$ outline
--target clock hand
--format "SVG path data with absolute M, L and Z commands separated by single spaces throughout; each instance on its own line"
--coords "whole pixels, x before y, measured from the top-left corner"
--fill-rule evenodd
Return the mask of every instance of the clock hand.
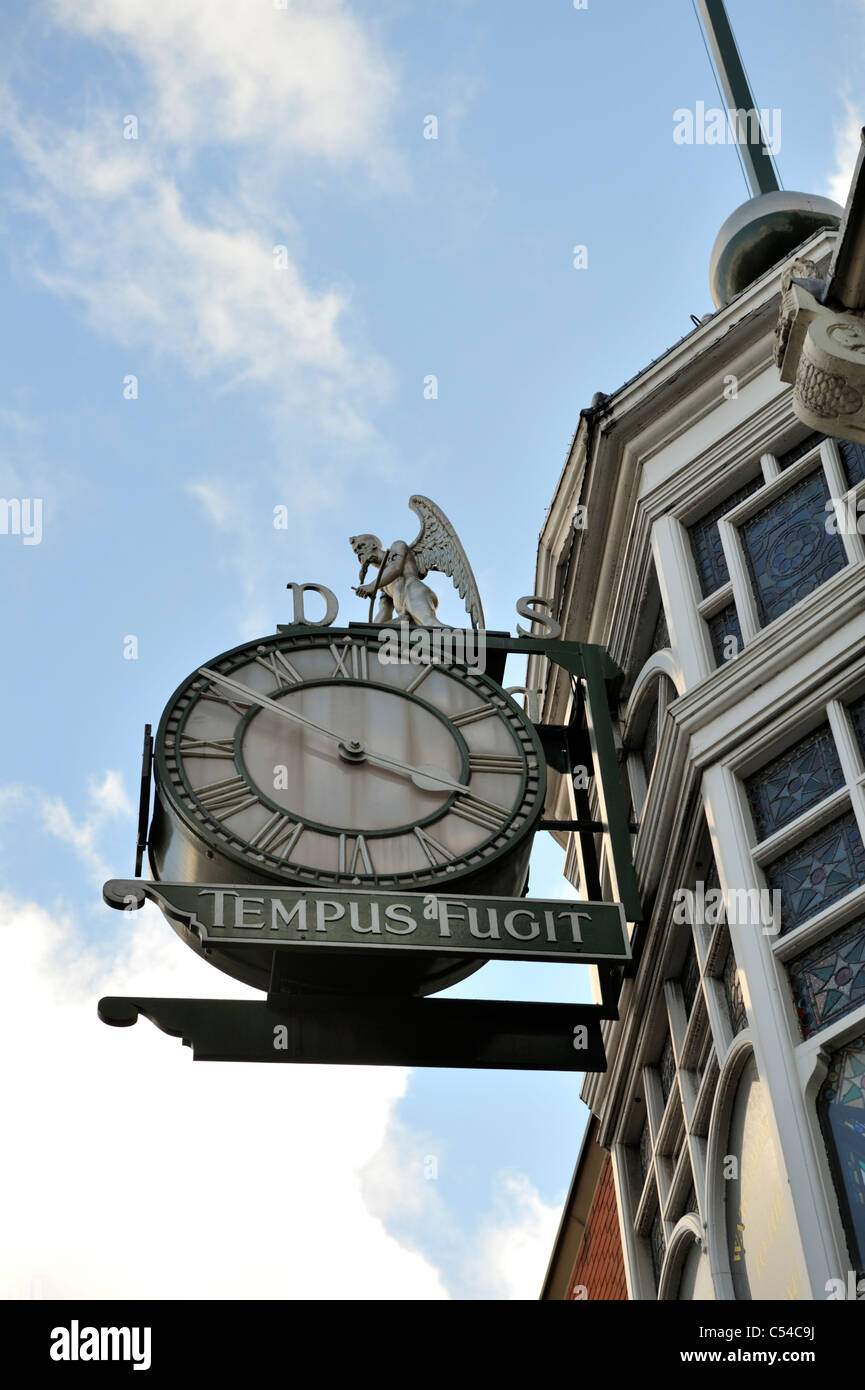
M 243 683 L 222 675 L 206 667 L 200 667 L 198 673 L 212 681 L 220 684 L 246 701 L 270 710 L 292 721 L 332 739 L 345 746 L 349 753 L 358 752 L 357 761 L 369 761 L 409 775 L 416 786 L 423 790 L 447 790 L 460 793 L 468 792 L 469 788 L 438 769 L 430 767 L 417 768 L 390 757 L 367 749 L 359 741 L 348 739 L 343 735 L 309 720 L 266 696 L 252 690 Z
M 319 725 L 279 704 L 268 697 L 252 690 L 242 683 L 220 674 L 206 667 L 200 667 L 198 673 L 213 681 L 220 684 L 246 701 L 274 711 L 284 717 L 340 742 L 347 742 L 343 735 Z

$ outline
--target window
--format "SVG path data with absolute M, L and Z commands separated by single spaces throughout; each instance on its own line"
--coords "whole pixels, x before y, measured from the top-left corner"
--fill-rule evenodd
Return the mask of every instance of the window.
M 713 653 L 718 666 L 741 650 L 743 642 L 736 606 L 732 600 L 729 570 L 718 524 L 720 519 L 763 486 L 763 477 L 759 475 L 738 489 L 689 527 L 690 542 L 702 595 L 709 603 L 703 605 L 703 615 L 706 621 Z
M 705 975 L 718 976 L 729 941 L 722 938 L 727 926 L 704 923 L 701 916 L 693 924 L 676 918 L 676 931 L 688 935 L 671 938 L 671 951 L 665 966 L 666 977 L 677 982 L 685 1010 L 678 1006 L 676 990 L 662 991 L 656 1003 L 649 1032 L 650 1049 L 638 1076 L 640 1106 L 634 1104 L 629 1156 L 623 1172 L 626 1180 L 624 1209 L 632 1223 L 633 1235 L 641 1241 L 646 1261 L 637 1275 L 640 1288 L 637 1297 L 650 1298 L 657 1293 L 666 1253 L 675 1225 L 689 1212 L 699 1213 L 706 1162 L 708 1129 L 719 1075 L 718 1054 L 725 1052 L 730 1040 L 725 1028 L 716 1045 L 714 1004 L 710 1015 L 707 999 L 718 997 L 719 985 L 703 983 Z M 690 917 L 699 912 L 700 890 L 718 885 L 705 827 L 692 866 Z M 645 1102 L 645 1116 L 637 1119 Z
M 657 651 L 669 648 L 670 644 L 669 632 L 665 612 L 661 605 L 653 634 L 650 649 L 650 655 L 654 655 Z
M 789 931 L 865 882 L 865 850 L 855 817 L 852 811 L 833 821 L 789 852 L 763 866 L 770 890 L 780 892 L 782 933 Z
M 742 524 L 740 531 L 758 612 L 764 626 L 782 614 L 843 568 L 848 563 L 841 535 L 826 531 L 827 505 L 830 493 L 821 469 L 811 473 Z
M 730 495 L 689 528 L 692 549 L 703 596 L 707 597 L 730 581 L 730 576 L 718 526 L 719 519 L 749 497 L 763 485 L 763 476 L 758 476 Z
M 743 645 L 742 633 L 735 604 L 730 602 L 706 620 L 713 652 L 717 666 L 721 666 L 723 662 L 738 654 Z
M 862 1271 L 865 1267 L 865 1032 L 834 1054 L 829 1071 L 818 1098 L 818 1111 L 847 1236 L 850 1256 Z
M 830 728 L 827 724 L 766 765 L 756 774 L 745 780 L 745 786 L 756 830 L 761 839 L 791 822 L 800 814 L 843 785 L 844 777 Z
M 743 781 L 757 839 L 753 853 L 773 896 L 773 913 L 781 916 L 773 950 L 785 964 L 803 1038 L 811 1036 L 865 1004 L 865 851 L 861 793 L 857 790 L 865 780 L 865 743 L 862 726 L 865 719 L 865 696 L 846 704 L 833 700 L 826 708 L 826 721 Z M 814 929 L 799 948 L 786 938 L 819 917 L 823 923 L 816 941 Z
M 859 921 L 852 926 L 834 934 L 790 964 L 789 973 L 802 1033 L 805 1038 L 852 1012 L 865 1002 L 865 921 Z
M 748 1027 L 746 1008 L 732 945 L 730 945 L 724 960 L 722 975 L 724 990 L 731 1027 L 734 1036 Z
M 790 467 L 815 449 L 825 436 L 816 432 L 808 435 L 796 445 L 776 456 L 779 469 L 783 470 Z
M 849 441 L 838 441 L 838 447 L 847 484 L 852 488 L 865 480 L 865 448 L 860 444 Z
M 849 441 L 836 441 L 814 433 L 779 455 L 763 454 L 760 473 L 693 520 L 685 518 L 699 608 L 716 668 L 733 658 L 765 628 L 851 564 L 865 562 L 865 524 L 858 530 L 859 506 L 865 511 L 865 447 Z
M 641 816 L 646 794 L 651 778 L 661 734 L 666 716 L 667 707 L 677 698 L 677 691 L 671 680 L 663 675 L 656 675 L 652 689 L 646 689 L 645 703 L 641 702 L 634 719 L 636 734 L 629 734 L 630 750 L 640 765 L 642 776 L 635 779 L 633 772 L 633 758 L 628 760 L 632 803 L 637 814 Z M 641 713 L 648 706 L 648 715 Z
M 691 939 L 680 976 L 680 982 L 686 1015 L 689 1017 L 700 985 L 700 972 L 693 939 Z
M 668 1100 L 676 1078 L 676 1067 L 672 1042 L 668 1032 L 657 1064 L 662 1093 L 665 1104 Z

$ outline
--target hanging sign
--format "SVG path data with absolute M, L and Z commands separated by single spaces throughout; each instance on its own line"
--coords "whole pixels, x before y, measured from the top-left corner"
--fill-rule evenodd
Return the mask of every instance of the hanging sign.
M 105 902 L 118 909 L 137 909 L 149 898 L 176 924 L 195 935 L 203 946 L 258 946 L 265 950 L 368 949 L 474 954 L 493 959 L 536 960 L 594 963 L 631 959 L 624 910 L 621 904 L 520 898 L 307 889 L 277 886 L 175 883 L 111 880 L 104 887 Z

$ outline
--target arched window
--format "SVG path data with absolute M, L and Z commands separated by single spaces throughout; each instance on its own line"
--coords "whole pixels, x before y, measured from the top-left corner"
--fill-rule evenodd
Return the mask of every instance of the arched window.
M 829 1072 L 818 1096 L 818 1113 L 835 1183 L 851 1257 L 857 1264 L 860 1271 L 865 1269 L 865 1032 L 834 1053 Z
M 678 696 L 672 681 L 662 674 L 655 684 L 647 715 L 644 716 L 642 738 L 639 745 L 639 750 L 647 787 L 650 782 L 662 727 L 667 708 Z

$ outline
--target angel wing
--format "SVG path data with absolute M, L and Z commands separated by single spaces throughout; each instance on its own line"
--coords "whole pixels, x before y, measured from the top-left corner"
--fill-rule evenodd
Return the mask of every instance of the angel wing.
M 473 571 L 455 530 L 442 510 L 428 498 L 415 494 L 409 500 L 409 506 L 421 521 L 421 531 L 411 547 L 422 579 L 431 570 L 439 571 L 452 579 L 461 597 L 475 629 L 483 629 L 485 625 L 482 604 Z

